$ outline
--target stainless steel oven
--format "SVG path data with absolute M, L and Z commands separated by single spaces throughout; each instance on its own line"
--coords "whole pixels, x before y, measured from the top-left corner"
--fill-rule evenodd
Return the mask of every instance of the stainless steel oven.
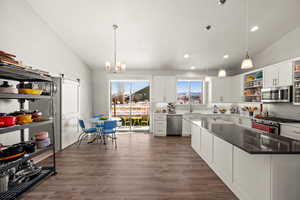
M 252 122 L 252 128 L 262 131 L 266 133 L 277 135 L 280 135 L 280 123 L 276 122 L 268 121 L 270 120 L 257 119 L 253 119 Z
M 292 86 L 288 86 L 284 87 L 279 87 L 269 88 L 265 88 L 261 90 L 261 96 L 262 102 L 270 103 L 283 102 L 291 102 L 292 98 Z

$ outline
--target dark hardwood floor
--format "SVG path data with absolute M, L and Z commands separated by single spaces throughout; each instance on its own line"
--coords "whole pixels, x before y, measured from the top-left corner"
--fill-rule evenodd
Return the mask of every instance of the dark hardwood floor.
M 136 133 L 118 135 L 118 150 L 114 149 L 111 143 L 108 144 L 107 149 L 101 144 L 86 144 L 82 145 L 78 148 L 75 146 L 70 147 L 57 155 L 58 174 L 47 179 L 27 193 L 22 196 L 22 200 L 86 200 L 177 200 L 238 200 L 234 195 L 222 182 L 198 155 L 190 148 L 190 138 L 186 137 L 154 137 L 150 134 Z

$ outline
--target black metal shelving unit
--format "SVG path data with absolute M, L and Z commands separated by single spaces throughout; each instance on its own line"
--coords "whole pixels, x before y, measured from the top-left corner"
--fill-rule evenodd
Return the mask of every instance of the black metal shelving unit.
M 55 107 L 54 109 L 53 95 L 44 95 L 10 94 L 0 94 L 0 99 L 17 99 L 21 110 L 24 109 L 24 104 L 27 100 L 32 101 L 43 99 L 49 100 L 52 108 L 52 118 L 39 122 L 35 122 L 27 124 L 21 125 L 17 125 L 4 128 L 0 128 L 0 134 L 4 134 L 16 131 L 20 131 L 20 140 L 25 142 L 24 134 L 24 130 L 26 129 L 52 124 L 52 144 L 45 148 L 40 149 L 33 153 L 25 155 L 24 157 L 12 162 L 5 164 L 0 165 L 0 172 L 4 172 L 9 169 L 29 160 L 41 155 L 42 154 L 47 152 L 52 151 L 51 155 L 53 159 L 53 165 L 49 167 L 43 167 L 41 173 L 37 176 L 28 182 L 23 183 L 19 184 L 10 185 L 7 192 L 0 193 L 0 200 L 10 200 L 15 199 L 22 194 L 39 182 L 50 175 L 56 174 L 55 146 L 54 120 L 53 119 L 54 113 Z M 13 65 L 8 65 L 0 62 L 0 79 L 10 80 L 22 82 L 50 82 L 52 86 L 52 92 L 54 87 L 52 78 L 47 75 L 42 75 L 38 73 L 33 71 L 29 71 L 21 67 Z M 50 93 L 53 94 L 53 92 Z

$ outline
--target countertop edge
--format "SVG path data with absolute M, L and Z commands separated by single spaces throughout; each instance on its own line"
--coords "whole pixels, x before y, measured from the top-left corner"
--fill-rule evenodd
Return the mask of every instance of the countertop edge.
M 199 126 L 199 124 L 195 123 L 196 120 L 192 119 L 185 119 L 187 120 L 199 127 L 199 128 L 207 130 L 208 132 L 217 137 L 229 143 L 235 147 L 236 147 L 242 150 L 247 153 L 251 154 L 252 155 L 298 155 L 300 154 L 300 150 L 299 152 L 277 152 L 263 151 L 257 152 L 249 151 L 246 149 L 242 147 L 232 143 L 232 142 L 219 135 L 218 135 L 203 127 Z M 250 129 L 245 127 L 241 127 L 245 129 L 252 130 Z M 257 132 L 259 134 L 261 134 L 266 135 L 260 132 L 254 131 Z

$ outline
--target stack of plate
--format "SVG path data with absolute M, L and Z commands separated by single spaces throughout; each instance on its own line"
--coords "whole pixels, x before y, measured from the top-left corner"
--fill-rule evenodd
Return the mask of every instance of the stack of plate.
M 44 148 L 50 145 L 51 143 L 50 138 L 48 136 L 48 132 L 44 131 L 42 132 L 38 132 L 40 133 L 35 134 L 35 139 L 37 148 L 42 149 L 40 148 Z

